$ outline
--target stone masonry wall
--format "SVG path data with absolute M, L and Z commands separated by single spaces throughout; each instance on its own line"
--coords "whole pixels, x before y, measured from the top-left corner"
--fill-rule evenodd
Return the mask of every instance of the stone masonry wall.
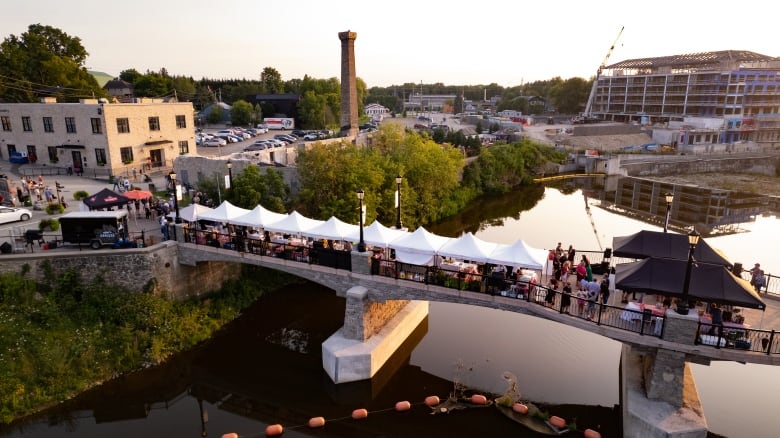
M 165 294 L 178 299 L 194 296 L 219 288 L 224 280 L 238 277 L 241 266 L 234 263 L 211 262 L 194 267 L 182 265 L 178 262 L 178 249 L 174 242 L 164 242 L 149 247 L 115 250 L 110 249 L 94 250 L 89 248 L 68 250 L 40 251 L 35 253 L 4 255 L 0 257 L 0 273 L 22 272 L 26 264 L 29 268 L 29 276 L 37 281 L 44 281 L 47 269 L 56 277 L 72 270 L 79 272 L 82 278 L 87 282 L 101 275 L 107 284 L 121 287 L 133 292 L 149 291 L 155 294 Z

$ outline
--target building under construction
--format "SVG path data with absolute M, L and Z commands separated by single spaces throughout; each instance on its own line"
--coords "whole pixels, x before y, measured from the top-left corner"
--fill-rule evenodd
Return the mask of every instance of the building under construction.
M 705 142 L 713 144 L 747 142 L 780 145 L 780 59 L 747 51 L 719 51 L 649 58 L 631 59 L 606 66 L 598 77 L 590 113 L 602 120 L 668 127 L 688 125 L 695 127 L 674 138 L 674 143 L 693 144 Z

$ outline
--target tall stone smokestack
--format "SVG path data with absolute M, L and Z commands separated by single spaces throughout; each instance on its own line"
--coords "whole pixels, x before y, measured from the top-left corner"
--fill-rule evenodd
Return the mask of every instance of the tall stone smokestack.
M 357 33 L 348 31 L 338 33 L 341 44 L 341 105 L 340 130 L 342 136 L 355 139 L 359 131 L 358 120 L 358 108 L 356 82 L 354 43 Z

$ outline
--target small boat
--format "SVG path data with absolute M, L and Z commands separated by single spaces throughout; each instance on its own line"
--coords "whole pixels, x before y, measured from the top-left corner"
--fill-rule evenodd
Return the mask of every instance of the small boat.
M 543 419 L 539 416 L 540 412 L 539 408 L 535 405 L 529 402 L 522 403 L 528 408 L 528 413 L 524 413 L 515 412 L 512 407 L 507 407 L 496 401 L 494 404 L 498 409 L 501 412 L 509 418 L 535 432 L 545 435 L 557 436 L 570 432 L 570 428 L 560 428 Z
M 455 397 L 451 396 L 437 405 L 430 407 L 432 411 L 431 414 L 436 414 L 449 413 L 455 410 L 461 410 L 475 408 L 483 408 L 492 406 L 494 404 L 493 400 L 484 399 L 484 396 L 477 396 L 475 397 L 480 397 L 485 400 L 474 399 L 475 396 L 470 397 Z

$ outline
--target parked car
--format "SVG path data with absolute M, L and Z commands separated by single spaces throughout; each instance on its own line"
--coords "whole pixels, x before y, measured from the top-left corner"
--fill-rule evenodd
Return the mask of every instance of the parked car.
M 32 215 L 31 211 L 25 208 L 21 208 L 1 206 L 0 209 L 0 223 L 5 223 L 19 221 L 26 221 L 30 219 Z
M 223 139 L 222 138 L 214 137 L 203 142 L 203 146 L 213 147 L 226 146 L 227 142 Z
M 252 143 L 254 144 L 248 146 L 243 149 L 243 151 L 247 152 L 254 151 L 258 151 L 267 149 L 268 145 L 265 143 Z
M 291 131 L 291 134 L 299 138 L 305 137 L 304 136 L 308 133 L 305 131 L 296 129 L 296 130 Z
M 303 140 L 310 141 L 317 140 L 319 139 L 319 135 L 316 133 L 308 133 L 303 136 Z

